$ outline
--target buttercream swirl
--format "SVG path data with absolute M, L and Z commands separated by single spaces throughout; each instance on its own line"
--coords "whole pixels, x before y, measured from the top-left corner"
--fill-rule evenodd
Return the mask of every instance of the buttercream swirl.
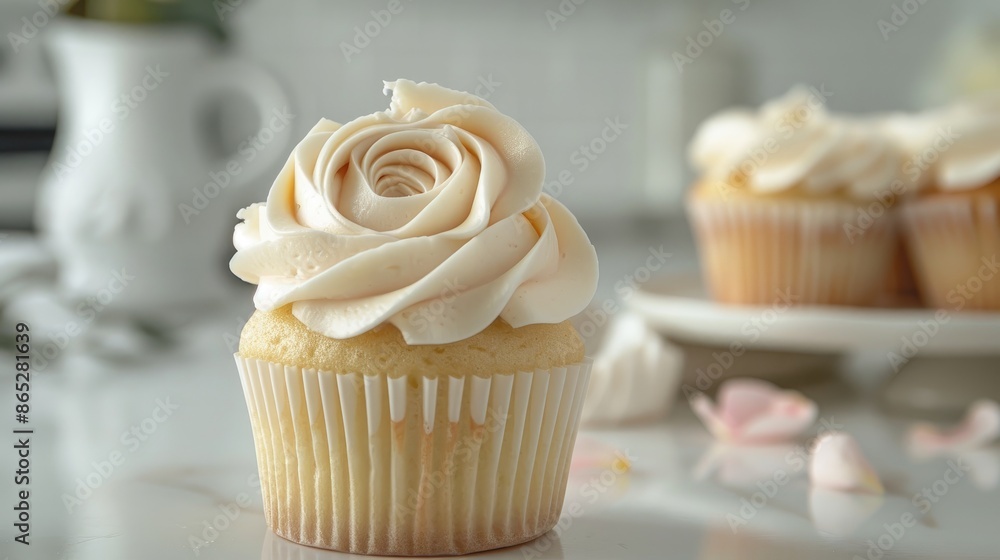
M 938 159 L 933 166 L 935 179 L 934 186 L 943 191 L 965 191 L 989 185 L 1000 177 L 1000 97 L 987 97 L 959 104 L 942 111 L 926 114 L 920 121 L 927 132 L 925 150 L 928 154 L 927 160 Z
M 387 322 L 398 327 L 409 344 L 443 344 L 475 336 L 499 317 L 515 328 L 529 324 L 562 322 L 584 309 L 593 297 L 597 280 L 597 254 L 577 221 L 562 204 L 542 193 L 544 162 L 538 145 L 524 128 L 481 98 L 432 84 L 400 80 L 384 84 L 393 95 L 389 109 L 343 124 L 322 119 L 295 148 L 271 189 L 266 202 L 242 210 L 233 238 L 237 251 L 229 266 L 244 281 L 259 284 L 253 301 L 258 309 L 269 311 L 292 303 L 292 313 L 311 330 L 339 340 L 355 336 Z
M 811 194 L 842 192 L 852 197 L 868 199 L 887 189 L 901 174 L 901 155 L 889 139 L 860 122 L 831 116 L 826 110 L 820 98 L 811 91 L 797 88 L 785 96 L 762 106 L 759 111 L 729 110 L 707 120 L 698 130 L 689 148 L 689 156 L 694 166 L 707 178 L 731 182 L 759 193 L 776 193 L 795 189 Z

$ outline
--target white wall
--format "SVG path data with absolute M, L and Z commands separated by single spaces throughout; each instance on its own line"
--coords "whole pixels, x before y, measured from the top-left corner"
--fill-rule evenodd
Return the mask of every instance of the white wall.
M 489 100 L 519 120 L 535 135 L 547 156 L 550 182 L 564 169 L 571 170 L 573 181 L 560 198 L 584 217 L 661 210 L 675 200 L 689 176 L 684 166 L 683 147 L 695 126 L 709 110 L 739 100 L 755 104 L 782 93 L 795 83 L 827 84 L 835 93 L 829 104 L 836 110 L 867 111 L 913 107 L 923 75 L 957 13 L 982 10 L 980 1 L 925 4 L 886 42 L 876 22 L 892 15 L 892 3 L 861 0 L 846 2 L 751 0 L 670 3 L 647 0 L 587 0 L 553 30 L 544 12 L 559 9 L 559 0 L 536 2 L 402 2 L 403 9 L 348 63 L 340 43 L 353 41 L 355 30 L 373 19 L 371 10 L 384 10 L 389 1 L 338 3 L 316 0 L 293 0 L 289 2 L 248 2 L 233 14 L 237 43 L 293 84 L 302 119 L 296 124 L 303 133 L 320 115 L 343 121 L 387 106 L 379 91 L 381 80 L 402 77 L 437 82 L 459 89 L 474 89 L 480 77 L 491 76 L 502 84 Z M 686 47 L 686 37 L 703 29 L 701 19 L 718 17 L 724 7 L 733 10 L 736 20 L 680 75 L 669 55 Z M 600 134 L 605 117 L 619 117 L 630 128 L 583 172 L 570 160 L 574 151 Z M 730 71 L 731 64 L 744 65 L 744 71 Z
M 710 111 L 733 102 L 757 103 L 782 93 L 795 83 L 825 84 L 835 92 L 829 103 L 834 110 L 861 111 L 912 108 L 918 104 L 925 74 L 955 23 L 998 10 L 988 1 L 927 2 L 885 41 L 877 21 L 890 18 L 894 5 L 918 5 L 918 1 L 723 0 L 663 2 L 651 0 L 586 0 L 553 29 L 545 13 L 573 5 L 573 0 L 507 1 L 401 0 L 402 8 L 359 53 L 346 60 L 341 48 L 374 18 L 370 11 L 387 9 L 390 1 L 336 2 L 325 0 L 227 0 L 238 7 L 224 19 L 232 28 L 236 47 L 267 66 L 291 89 L 297 113 L 296 136 L 304 133 L 322 116 L 341 121 L 387 107 L 380 81 L 402 77 L 437 82 L 459 89 L 475 89 L 481 78 L 491 77 L 501 84 L 490 98 L 500 109 L 520 120 L 538 140 L 546 155 L 550 182 L 567 169 L 574 182 L 564 188 L 559 198 L 584 218 L 663 212 L 674 207 L 689 177 L 683 148 L 698 122 Z M 731 9 L 736 20 L 680 74 L 670 55 L 685 51 L 686 39 L 704 29 L 701 20 L 718 18 L 722 9 Z M 630 127 L 583 171 L 570 159 L 575 151 L 601 134 L 606 118 L 617 118 Z M 37 10 L 36 0 L 0 0 L 0 30 L 4 35 L 22 14 Z M 262 196 L 269 185 L 261 184 L 257 196 Z

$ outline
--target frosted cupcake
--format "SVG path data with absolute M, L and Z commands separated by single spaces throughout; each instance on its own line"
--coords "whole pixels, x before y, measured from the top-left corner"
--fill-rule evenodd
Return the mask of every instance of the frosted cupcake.
M 688 195 L 687 208 L 699 245 L 702 266 L 710 292 L 716 300 L 727 303 L 768 305 L 783 299 L 802 304 L 873 306 L 882 297 L 896 242 L 896 227 L 890 210 L 896 198 L 909 187 L 901 178 L 901 155 L 893 143 L 866 124 L 829 115 L 818 97 L 806 90 L 794 90 L 785 97 L 765 105 L 757 112 L 727 111 L 703 123 L 690 147 L 690 158 L 702 176 Z
M 1000 310 L 1000 217 L 1000 107 L 996 98 L 954 107 L 950 110 L 913 117 L 923 128 L 922 160 L 928 171 L 929 180 L 917 197 L 906 204 L 902 212 L 908 246 L 922 297 L 930 306 L 955 310 Z
M 271 189 L 266 203 L 243 209 L 234 237 L 237 253 L 230 264 L 235 275 L 258 286 L 254 300 L 257 310 L 243 331 L 236 359 L 250 412 L 268 524 L 276 534 L 302 544 L 355 553 L 389 555 L 460 554 L 523 543 L 551 529 L 560 515 L 578 422 L 589 373 L 582 340 L 567 320 L 588 305 L 597 286 L 596 252 L 573 216 L 560 204 L 541 192 L 545 165 L 535 140 L 516 122 L 477 97 L 430 84 L 400 80 L 385 85 L 392 93 L 390 109 L 341 125 L 322 119 L 295 149 Z

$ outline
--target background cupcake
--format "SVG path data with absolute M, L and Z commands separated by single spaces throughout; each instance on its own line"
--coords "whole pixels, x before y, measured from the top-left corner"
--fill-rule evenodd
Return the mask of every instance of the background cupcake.
M 1000 116 L 998 98 L 991 98 L 958 106 L 948 110 L 915 117 L 925 129 L 921 161 L 928 169 L 929 180 L 918 197 L 906 204 L 902 212 L 911 257 L 922 296 L 929 306 L 955 310 L 1000 310 L 1000 264 L 1000 217 Z
M 402 80 L 385 85 L 393 93 L 390 109 L 342 125 L 323 120 L 298 145 L 272 187 L 266 204 L 245 208 L 234 238 L 238 252 L 230 264 L 234 274 L 259 286 L 254 299 L 257 310 L 242 333 L 237 359 L 252 423 L 268 524 L 278 535 L 303 544 L 365 554 L 414 555 L 458 554 L 518 544 L 550 530 L 561 512 L 571 453 L 589 373 L 582 340 L 567 320 L 588 305 L 596 288 L 597 264 L 594 249 L 571 213 L 541 191 L 545 167 L 537 144 L 523 128 L 482 99 L 435 85 Z
M 728 111 L 705 122 L 690 146 L 690 158 L 702 177 L 688 195 L 687 208 L 699 245 L 702 266 L 710 292 L 719 302 L 768 305 L 780 299 L 790 299 L 798 304 L 875 305 L 882 296 L 896 241 L 896 229 L 890 206 L 910 185 L 901 178 L 901 155 L 893 143 L 862 122 L 832 117 L 826 112 L 821 91 L 798 89 L 754 112 Z

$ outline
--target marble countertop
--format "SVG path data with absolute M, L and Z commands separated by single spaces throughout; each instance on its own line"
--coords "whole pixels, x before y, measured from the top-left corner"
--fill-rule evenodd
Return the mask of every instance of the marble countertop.
M 568 506 L 559 530 L 528 545 L 480 555 L 491 558 L 643 559 L 652 558 L 837 558 L 996 558 L 1000 547 L 997 522 L 1000 517 L 1000 450 L 993 448 L 962 457 L 944 457 L 922 462 L 909 458 L 902 443 L 909 422 L 885 416 L 869 400 L 836 383 L 804 389 L 821 403 L 820 418 L 810 435 L 834 427 L 854 432 L 890 490 L 882 499 L 810 492 L 800 458 L 803 446 L 746 449 L 715 446 L 683 402 L 661 423 L 625 429 L 582 430 L 566 499 Z M 11 507 L 15 499 L 14 480 L 6 471 L 0 479 L 0 505 L 6 513 L 0 521 L 0 560 L 229 559 L 334 560 L 345 555 L 298 546 L 272 535 L 264 523 L 248 416 L 231 353 L 247 310 L 227 307 L 209 319 L 187 328 L 172 347 L 148 352 L 140 358 L 98 359 L 71 352 L 33 377 L 31 441 L 31 546 L 13 542 Z M 15 460 L 11 433 L 0 456 L 0 469 L 11 472 Z M 627 474 L 615 473 L 615 453 L 628 454 L 632 465 Z M 13 410 L 10 390 L 0 395 L 0 411 Z M 10 354 L 0 354 L 0 363 L 13 363 Z M 3 415 L 8 432 L 17 426 Z

